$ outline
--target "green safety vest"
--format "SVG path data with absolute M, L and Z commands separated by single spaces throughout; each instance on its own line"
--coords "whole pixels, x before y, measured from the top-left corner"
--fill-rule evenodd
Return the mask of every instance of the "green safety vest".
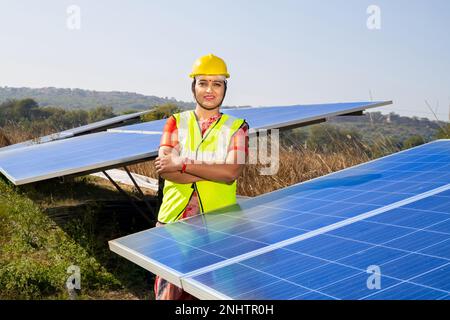
M 193 160 L 212 161 L 216 163 L 225 163 L 232 136 L 243 124 L 245 120 L 236 118 L 227 114 L 223 114 L 219 119 L 212 123 L 203 136 L 194 111 L 187 111 L 174 114 L 176 120 L 178 132 L 178 139 L 180 146 L 180 157 Z M 197 191 L 199 206 L 201 213 L 207 212 L 236 203 L 236 180 L 231 184 L 209 181 L 200 181 L 195 183 L 181 184 L 166 180 L 164 186 L 162 203 L 158 215 L 158 221 L 165 223 L 170 223 L 178 220 L 187 206 L 191 198 L 194 191 Z

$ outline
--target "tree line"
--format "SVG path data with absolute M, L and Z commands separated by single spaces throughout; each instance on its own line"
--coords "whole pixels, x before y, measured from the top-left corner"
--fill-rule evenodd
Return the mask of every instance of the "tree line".
M 9 124 L 18 124 L 23 125 L 30 124 L 47 126 L 56 130 L 63 130 L 110 118 L 116 116 L 116 115 L 113 111 L 112 107 L 102 106 L 89 110 L 81 110 L 77 109 L 73 110 L 67 110 L 56 107 L 48 107 L 40 108 L 38 103 L 32 99 L 24 99 L 20 100 L 10 100 L 0 104 L 0 126 L 3 127 Z

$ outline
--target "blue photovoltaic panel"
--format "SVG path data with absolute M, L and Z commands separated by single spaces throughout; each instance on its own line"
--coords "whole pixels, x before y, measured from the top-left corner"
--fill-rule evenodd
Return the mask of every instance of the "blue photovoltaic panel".
M 199 283 L 227 297 L 235 299 L 450 299 L 450 196 L 443 193 L 437 194 L 409 204 L 319 235 L 268 252 L 182 281 L 185 287 L 192 287 Z M 377 266 L 381 274 L 380 289 L 368 289 L 367 282 L 370 275 L 366 272 L 370 266 Z M 435 209 L 422 207 L 425 202 L 431 202 Z
M 83 134 L 94 131 L 105 130 L 108 128 L 115 126 L 121 123 L 129 122 L 134 119 L 136 119 L 145 114 L 151 112 L 151 110 L 147 110 L 149 111 L 144 111 L 135 113 L 122 115 L 89 124 L 60 132 L 42 137 L 38 139 L 23 142 L 0 148 L 0 152 L 21 148 L 33 145 L 46 143 L 51 141 L 65 139 Z
M 293 186 L 245 201 L 238 206 L 225 208 L 216 212 L 191 218 L 162 228 L 152 229 L 109 242 L 111 249 L 121 255 L 157 274 L 162 274 L 169 280 L 180 285 L 180 279 L 203 268 L 229 263 L 230 259 L 246 259 L 245 255 L 259 254 L 270 246 L 277 246 L 283 241 L 288 241 L 316 232 L 318 229 L 341 223 L 370 212 L 382 212 L 393 208 L 388 207 L 419 196 L 446 186 L 450 183 L 450 140 L 441 140 L 364 164 L 304 183 Z M 375 233 L 369 228 L 367 234 L 374 243 L 391 240 L 403 231 L 393 227 L 384 229 L 380 234 L 378 228 Z M 157 239 L 159 251 L 155 251 L 153 237 Z M 171 253 L 161 261 L 158 254 Z M 414 223 L 406 219 L 400 223 Z M 427 176 L 428 182 L 423 182 L 423 176 Z M 358 244 L 358 249 L 363 249 L 364 245 Z M 398 209 L 394 214 L 398 220 Z M 358 232 L 364 232 L 364 225 Z M 334 260 L 343 256 L 333 256 Z M 191 258 L 195 263 L 186 261 Z M 435 216 L 429 219 L 441 219 Z M 197 287 L 193 291 L 198 294 Z
M 236 108 L 222 108 L 221 112 L 237 117 L 245 119 L 249 124 L 251 130 L 278 128 L 286 127 L 339 115 L 341 115 L 381 106 L 387 105 L 393 103 L 390 101 L 378 101 L 374 102 L 369 102 L 337 103 L 325 104 L 303 105 L 284 106 L 262 107 Z M 148 131 L 161 131 L 163 127 L 164 123 L 147 122 L 118 128 L 113 130 Z
M 82 148 L 78 149 L 80 140 L 75 137 L 57 141 L 51 141 L 44 144 L 37 145 L 0 152 L 0 171 L 10 180 L 17 185 L 39 181 L 69 174 L 81 174 L 90 170 L 101 170 L 111 163 L 118 165 L 126 163 L 130 157 L 135 161 L 144 161 L 156 156 L 162 132 L 166 119 L 120 127 L 106 131 L 111 135 L 93 135 L 82 144 Z M 388 102 L 361 102 L 300 106 L 248 108 L 236 109 L 225 109 L 230 113 L 245 118 L 253 130 L 264 128 L 277 128 L 325 118 L 330 116 L 349 113 L 392 103 Z M 75 162 L 72 158 L 58 155 L 58 153 L 65 154 L 67 150 L 77 150 L 80 155 L 79 162 Z M 45 158 L 37 157 L 50 152 L 56 154 L 50 156 L 53 161 L 43 162 Z M 96 159 L 98 151 L 102 153 L 101 161 L 91 163 L 90 159 Z M 139 141 L 149 141 L 144 149 Z M 107 150 L 100 151 L 101 148 L 115 146 Z M 122 158 L 124 162 L 118 162 L 117 158 Z M 121 137 L 116 141 L 106 141 L 115 139 Z M 127 138 L 125 134 L 133 134 Z M 70 135 L 75 132 L 65 132 Z M 114 151 L 120 149 L 120 154 Z M 141 153 L 135 153 L 139 149 Z M 23 165 L 19 167 L 16 163 Z M 88 163 L 89 167 L 83 165 Z
M 0 172 L 17 185 L 73 174 L 82 171 L 88 171 L 121 164 L 144 158 L 150 158 L 156 155 L 155 150 L 160 142 L 160 137 L 156 135 L 125 133 L 117 133 L 102 132 L 93 134 L 80 136 L 65 140 L 54 141 L 40 145 L 36 145 L 0 153 Z

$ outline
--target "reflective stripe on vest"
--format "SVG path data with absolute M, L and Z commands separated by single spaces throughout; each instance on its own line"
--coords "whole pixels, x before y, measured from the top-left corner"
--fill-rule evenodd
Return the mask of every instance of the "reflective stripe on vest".
M 201 130 L 196 117 L 194 111 L 186 111 L 174 115 L 177 123 L 178 133 L 178 138 L 180 146 L 180 156 L 190 158 L 188 159 L 219 163 L 224 163 L 226 159 L 232 136 L 243 124 L 244 120 L 240 119 L 224 114 L 210 126 L 202 138 Z M 207 212 L 236 203 L 236 180 L 231 184 L 209 181 L 200 181 L 195 183 L 181 184 L 166 180 L 164 187 L 162 204 L 159 211 L 158 218 L 159 222 L 168 223 L 173 222 L 179 219 L 184 211 L 192 195 L 195 189 L 198 195 L 200 209 L 202 213 Z

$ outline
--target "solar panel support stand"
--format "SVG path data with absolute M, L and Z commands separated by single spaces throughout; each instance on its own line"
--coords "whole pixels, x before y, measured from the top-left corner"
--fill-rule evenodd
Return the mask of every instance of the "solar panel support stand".
M 139 207 L 136 203 L 134 199 L 119 186 L 107 173 L 106 171 L 102 171 L 104 174 L 116 188 L 120 193 L 130 201 L 133 206 L 142 216 L 145 220 L 151 224 L 153 224 L 153 223 L 148 217 Z
M 158 179 L 158 187 L 157 200 L 157 204 L 156 211 L 159 212 L 160 207 L 162 203 L 163 197 L 163 193 L 165 182 L 165 181 L 159 174 Z
M 126 172 L 136 188 L 140 194 L 142 198 L 142 199 L 146 205 L 153 217 L 156 219 L 155 211 L 154 210 L 146 198 L 142 190 L 136 182 L 134 178 L 126 166 L 123 167 Z

